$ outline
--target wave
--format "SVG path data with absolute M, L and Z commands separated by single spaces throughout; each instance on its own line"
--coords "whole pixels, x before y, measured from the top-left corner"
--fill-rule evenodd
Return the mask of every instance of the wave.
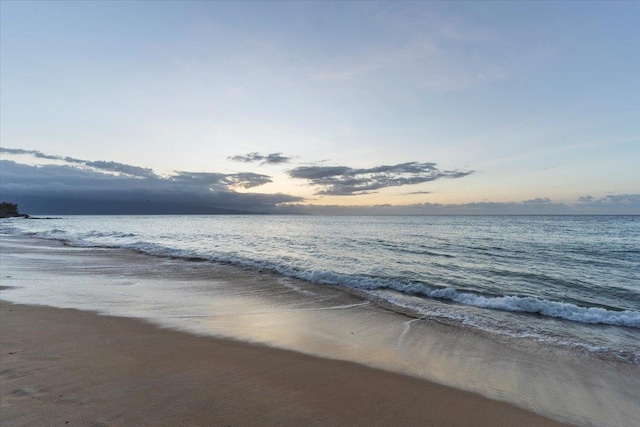
M 460 293 L 450 287 L 442 290 L 426 291 L 425 295 L 435 298 L 447 299 L 455 302 L 478 307 L 514 312 L 519 312 L 544 315 L 545 316 L 569 320 L 582 323 L 595 324 L 605 324 L 640 328 L 640 313 L 628 310 L 622 311 L 614 311 L 596 307 L 585 307 L 570 303 L 540 299 L 532 297 L 511 296 L 489 297 L 467 293 Z
M 431 298 L 480 308 L 512 312 L 533 314 L 587 324 L 598 324 L 640 328 L 640 312 L 629 310 L 611 310 L 600 307 L 588 307 L 566 302 L 550 300 L 528 296 L 510 295 L 489 295 L 459 290 L 452 287 L 440 287 L 425 283 L 391 277 L 378 277 L 344 274 L 329 270 L 306 270 L 265 260 L 253 259 L 233 254 L 215 253 L 203 254 L 196 251 L 174 248 L 144 241 L 136 241 L 128 243 L 97 243 L 89 241 L 85 237 L 114 237 L 131 238 L 136 236 L 129 233 L 90 233 L 82 238 L 71 237 L 64 230 L 53 229 L 48 231 L 26 234 L 42 238 L 62 241 L 72 246 L 91 247 L 122 248 L 150 255 L 176 258 L 192 261 L 211 261 L 271 271 L 286 276 L 305 280 L 315 283 L 341 286 L 365 291 L 380 290 L 390 290 L 408 295 Z
M 136 235 L 132 233 L 110 232 L 94 232 L 86 233 L 86 237 L 106 237 L 125 238 L 129 238 L 136 237 Z
M 296 277 L 319 283 L 339 285 L 360 289 L 369 290 L 388 289 L 411 295 L 428 297 L 482 308 L 513 312 L 535 314 L 589 324 L 604 324 L 636 328 L 640 328 L 640 312 L 628 310 L 620 311 L 609 310 L 598 307 L 585 307 L 570 303 L 541 299 L 533 297 L 511 296 L 496 296 L 490 297 L 473 293 L 459 291 L 451 287 L 443 288 L 437 288 L 414 282 L 390 280 L 385 278 L 372 278 L 342 275 L 329 271 L 312 271 L 295 274 Z
M 459 291 L 452 287 L 440 288 L 414 282 L 385 277 L 371 277 L 342 274 L 328 270 L 309 270 L 301 271 L 289 267 L 260 260 L 254 260 L 231 255 L 211 255 L 208 260 L 269 270 L 287 276 L 301 279 L 316 283 L 342 286 L 354 289 L 369 290 L 388 289 L 410 295 L 421 296 L 489 309 L 534 314 L 591 324 L 604 324 L 636 328 L 640 328 L 640 312 L 627 310 L 623 311 L 608 310 L 600 307 L 585 307 L 570 303 L 541 299 L 533 297 L 511 296 L 489 296 Z M 190 251 L 169 248 L 145 242 L 136 242 L 124 247 L 144 253 L 190 259 L 204 259 Z
M 49 239 L 60 240 L 60 237 L 67 234 L 65 230 L 56 228 L 48 230 L 39 232 L 25 232 L 24 234 L 40 238 Z

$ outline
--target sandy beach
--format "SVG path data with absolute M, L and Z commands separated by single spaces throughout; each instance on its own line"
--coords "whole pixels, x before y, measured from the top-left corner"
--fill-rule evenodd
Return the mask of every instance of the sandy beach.
M 1 276 L 0 363 L 2 404 L 1 425 L 147 425 L 328 425 L 400 425 L 467 426 L 558 425 L 555 420 L 577 425 L 633 425 L 639 414 L 634 405 L 638 368 L 559 353 L 539 346 L 530 347 L 496 341 L 464 329 L 410 318 L 369 303 L 339 290 L 282 278 L 274 274 L 209 263 L 160 258 L 122 250 L 69 247 L 58 242 L 3 236 L 0 254 Z
M 559 424 L 508 404 L 486 399 L 477 395 L 406 376 L 381 371 L 346 362 L 323 359 L 292 352 L 226 340 L 201 337 L 155 327 L 136 320 L 102 316 L 74 310 L 8 304 L 3 301 L 0 317 L 2 426 L 51 425 L 176 425 L 256 426 L 349 425 L 373 426 L 406 425 L 460 426 L 503 425 L 535 426 Z

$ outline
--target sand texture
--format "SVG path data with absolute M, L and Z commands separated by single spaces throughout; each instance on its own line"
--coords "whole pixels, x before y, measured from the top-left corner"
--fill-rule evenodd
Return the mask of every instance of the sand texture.
M 312 426 L 388 426 L 393 425 L 432 426 L 526 426 L 559 425 L 555 422 L 505 403 L 486 399 L 478 395 L 407 376 L 377 370 L 352 363 L 319 358 L 288 351 L 162 329 L 137 320 L 102 316 L 80 311 L 36 306 L 14 305 L 2 301 L 0 313 L 1 426 L 54 425 L 93 425 Z

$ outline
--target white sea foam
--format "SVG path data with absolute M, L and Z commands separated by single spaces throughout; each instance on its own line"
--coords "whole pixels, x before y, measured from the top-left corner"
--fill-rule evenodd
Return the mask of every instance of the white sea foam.
M 434 298 L 449 300 L 463 304 L 484 308 L 514 312 L 532 313 L 584 323 L 595 324 L 606 324 L 640 328 L 640 312 L 627 310 L 623 311 L 616 311 L 608 310 L 598 307 L 582 307 L 571 303 L 552 301 L 530 297 L 511 296 L 489 297 L 469 293 L 459 292 L 451 288 L 443 289 L 425 289 L 418 293 Z
M 491 297 L 458 291 L 452 288 L 433 289 L 420 284 L 409 284 L 380 279 L 345 276 L 325 271 L 296 274 L 295 276 L 320 283 L 334 284 L 363 289 L 389 289 L 413 295 L 421 295 L 478 307 L 505 311 L 529 313 L 564 319 L 582 323 L 597 324 L 606 324 L 637 328 L 640 328 L 640 312 L 627 310 L 621 311 L 608 310 L 598 307 L 582 307 L 574 304 L 528 297 L 512 296 Z

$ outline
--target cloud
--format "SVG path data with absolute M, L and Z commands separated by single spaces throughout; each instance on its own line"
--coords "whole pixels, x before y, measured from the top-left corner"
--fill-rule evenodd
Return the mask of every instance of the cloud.
M 540 198 L 518 202 L 476 202 L 456 204 L 422 203 L 406 205 L 392 205 L 388 204 L 369 206 L 361 205 L 355 206 L 285 204 L 274 207 L 274 212 L 281 213 L 313 214 L 328 215 L 636 215 L 640 214 L 640 194 L 622 194 L 620 195 L 609 195 L 599 199 L 588 196 L 581 197 L 574 203 L 567 203 L 555 202 L 548 198 Z
M 236 155 L 228 157 L 228 161 L 229 160 L 237 162 L 249 163 L 260 162 L 261 165 L 268 164 L 279 164 L 288 163 L 291 159 L 291 157 L 283 156 L 282 153 L 271 153 L 266 155 L 262 155 L 257 152 L 253 152 L 245 155 Z
M 236 188 L 240 187 L 246 189 L 255 187 L 272 182 L 271 178 L 266 175 L 251 173 L 224 174 L 218 173 L 191 172 L 183 171 L 169 177 L 172 181 L 190 185 L 194 184 L 199 185 L 218 186 L 218 188 L 224 187 L 224 189 Z
M 334 83 L 351 82 L 393 82 L 395 89 L 427 91 L 461 91 L 506 79 L 513 73 L 520 55 L 499 56 L 496 52 L 509 52 L 509 46 L 496 40 L 486 39 L 479 39 L 472 42 L 461 38 L 445 37 L 438 40 L 436 36 L 414 35 L 399 41 L 387 41 L 365 47 L 356 53 L 341 56 L 337 55 L 313 68 L 309 77 L 320 82 Z M 468 48 L 471 44 L 475 46 L 474 54 L 469 54 Z
M 157 175 L 150 169 L 109 161 L 93 161 L 83 160 L 71 157 L 66 157 L 54 155 L 48 155 L 36 150 L 32 150 L 16 149 L 0 147 L 0 153 L 19 155 L 30 155 L 40 159 L 57 160 L 72 164 L 80 165 L 102 171 L 126 174 L 130 176 L 145 177 L 154 177 Z
M 2 153 L 18 155 L 29 155 L 42 159 L 61 161 L 65 164 L 28 165 L 9 160 L 0 160 L 0 192 L 2 199 L 18 203 L 25 212 L 48 214 L 95 214 L 108 213 L 131 214 L 170 214 L 264 212 L 279 204 L 301 202 L 304 198 L 280 193 L 270 194 L 239 192 L 235 189 L 249 189 L 271 182 L 271 178 L 266 175 L 247 172 L 228 174 L 220 173 L 179 171 L 167 177 L 158 176 L 150 169 L 108 161 L 90 161 L 46 154 L 33 150 L 1 148 Z
M 272 182 L 270 176 L 253 173 L 238 173 L 236 174 L 230 174 L 226 176 L 226 181 L 230 187 L 241 187 L 246 189 L 251 188 Z
M 599 199 L 597 199 L 589 195 L 583 196 L 578 198 L 578 204 L 583 207 L 588 207 L 594 209 L 609 208 L 614 207 L 620 209 L 635 209 L 635 214 L 640 214 L 640 194 L 620 194 L 616 195 L 608 195 Z
M 521 203 L 525 204 L 532 205 L 546 204 L 551 203 L 551 199 L 538 197 L 538 198 L 526 200 L 525 200 Z
M 269 176 L 250 172 L 229 174 L 202 172 L 179 171 L 167 178 L 163 178 L 155 173 L 151 169 L 109 161 L 92 161 L 79 159 L 71 157 L 45 154 L 36 150 L 15 149 L 0 147 L 0 153 L 19 155 L 30 155 L 37 158 L 62 161 L 68 164 L 64 170 L 68 172 L 77 170 L 77 166 L 81 166 L 98 173 L 115 173 L 121 176 L 136 178 L 148 178 L 161 182 L 165 181 L 169 182 L 192 185 L 224 186 L 228 189 L 241 187 L 246 189 L 256 187 L 273 181 Z M 52 170 L 51 165 L 45 165 L 44 170 L 48 171 Z M 59 173 L 63 169 L 57 169 Z
M 578 198 L 578 202 L 581 203 L 589 203 L 594 201 L 594 199 L 592 196 L 588 195 L 586 196 L 582 196 Z
M 309 184 L 320 188 L 315 194 L 320 195 L 359 195 L 371 193 L 383 188 L 417 184 L 432 181 L 443 178 L 460 178 L 471 174 L 475 171 L 447 170 L 439 170 L 435 163 L 408 162 L 395 165 L 384 165 L 371 168 L 355 169 L 345 166 L 303 166 L 292 169 L 287 173 L 293 178 L 308 180 Z
M 302 166 L 289 171 L 289 175 L 294 178 L 313 180 L 317 180 L 346 174 L 352 169 L 344 166 Z
M 640 204 L 640 194 L 623 194 L 621 195 L 608 195 L 603 198 L 599 200 L 599 202 L 610 203 L 619 203 Z

